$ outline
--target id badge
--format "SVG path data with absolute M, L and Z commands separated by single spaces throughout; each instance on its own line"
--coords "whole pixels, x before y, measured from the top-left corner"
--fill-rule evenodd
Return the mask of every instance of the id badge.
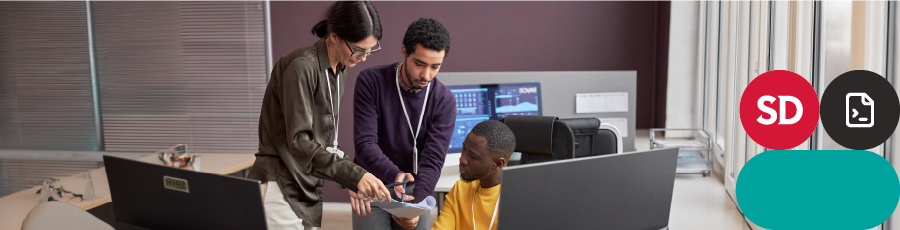
M 336 154 L 341 158 L 345 157 L 344 156 L 344 152 L 341 150 L 333 146 L 331 147 L 327 147 L 326 150 L 331 153 Z

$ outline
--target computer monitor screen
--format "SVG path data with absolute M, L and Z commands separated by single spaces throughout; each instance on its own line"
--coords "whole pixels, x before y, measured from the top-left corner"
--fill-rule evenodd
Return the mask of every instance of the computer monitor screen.
M 461 152 L 463 142 L 471 129 L 480 122 L 488 120 L 498 120 L 508 115 L 525 115 L 542 116 L 540 82 L 531 82 L 529 83 L 515 83 L 448 86 L 456 99 L 457 105 L 457 116 L 455 124 L 455 129 L 451 138 L 448 153 L 452 154 Z
M 498 219 L 498 229 L 626 229 L 657 230 L 666 228 L 669 222 L 678 154 L 678 149 L 674 148 L 662 149 L 561 160 L 508 167 L 502 170 L 502 185 L 500 192 Z

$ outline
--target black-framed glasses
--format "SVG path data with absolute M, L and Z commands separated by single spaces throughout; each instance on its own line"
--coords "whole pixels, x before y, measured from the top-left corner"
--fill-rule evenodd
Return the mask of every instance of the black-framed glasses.
M 346 40 L 344 40 L 346 45 L 351 52 L 351 56 L 354 57 L 359 58 L 363 57 L 363 53 L 365 56 L 369 56 L 381 50 L 380 43 L 381 42 L 376 42 L 376 47 L 369 51 L 358 51 L 351 48 Z

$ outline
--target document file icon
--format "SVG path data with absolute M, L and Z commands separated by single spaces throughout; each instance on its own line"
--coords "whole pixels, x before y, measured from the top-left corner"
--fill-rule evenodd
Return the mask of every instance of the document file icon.
M 854 128 L 868 128 L 874 126 L 874 100 L 865 93 L 848 93 L 846 96 L 846 112 L 845 110 L 846 119 L 845 119 L 847 127 Z

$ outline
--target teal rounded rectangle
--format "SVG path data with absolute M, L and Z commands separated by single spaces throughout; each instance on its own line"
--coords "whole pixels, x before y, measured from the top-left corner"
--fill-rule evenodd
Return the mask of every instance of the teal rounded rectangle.
M 882 223 L 890 217 L 900 200 L 900 181 L 894 168 L 883 157 L 870 151 L 858 150 L 774 150 L 764 152 L 750 159 L 741 170 L 736 182 L 736 199 L 741 210 L 749 220 L 761 227 L 774 230 L 783 229 L 869 229 Z

